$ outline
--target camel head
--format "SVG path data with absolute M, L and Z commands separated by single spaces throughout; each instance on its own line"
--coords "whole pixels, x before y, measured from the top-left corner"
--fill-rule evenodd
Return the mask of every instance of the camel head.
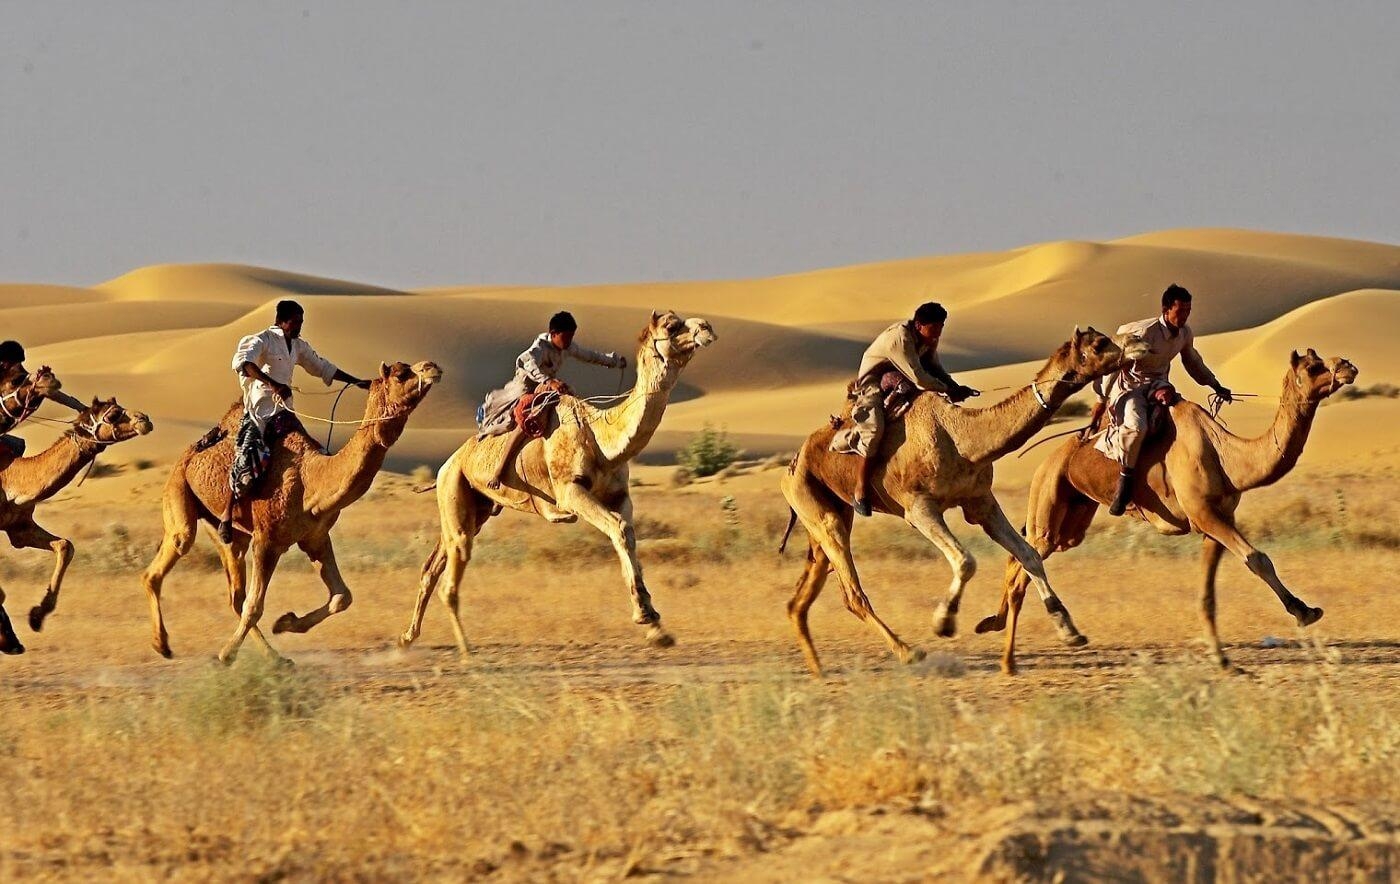
M 48 366 L 42 366 L 29 375 L 29 379 L 34 395 L 41 396 L 49 396 L 61 390 L 62 384 Z
M 686 319 L 672 311 L 662 311 L 653 311 L 651 318 L 640 338 L 639 360 L 657 360 L 663 369 L 678 369 L 686 364 L 697 350 L 712 345 L 718 338 L 709 321 L 699 318 Z
M 441 380 L 443 372 L 437 364 L 428 360 L 411 365 L 401 362 L 391 364 L 381 363 L 379 377 L 372 381 L 370 395 L 372 400 L 378 397 L 386 414 L 404 414 L 416 408 L 434 384 Z
M 128 411 L 113 398 L 105 400 L 94 397 L 91 405 L 78 414 L 72 430 L 68 431 L 68 435 L 93 441 L 104 446 L 126 441 L 153 432 L 153 423 L 148 416 L 140 412 Z
M 0 413 L 9 421 L 22 420 L 38 408 L 44 397 L 53 395 L 61 389 L 61 383 L 47 366 L 42 366 L 33 372 L 15 371 L 0 383 Z
M 1345 386 L 1354 382 L 1360 371 L 1345 358 L 1323 359 L 1314 349 L 1310 348 L 1304 353 L 1293 351 L 1290 356 L 1290 367 L 1285 379 L 1285 396 L 1292 396 L 1311 403 L 1318 402 Z
M 1064 353 L 1074 374 L 1084 381 L 1109 374 L 1119 369 L 1124 361 L 1139 358 L 1147 352 L 1146 342 L 1138 336 L 1126 336 L 1118 342 L 1091 327 L 1082 330 L 1076 327 Z

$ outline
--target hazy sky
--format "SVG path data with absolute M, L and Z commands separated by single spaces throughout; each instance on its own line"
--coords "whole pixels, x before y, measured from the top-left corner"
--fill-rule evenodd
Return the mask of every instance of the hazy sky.
M 750 276 L 926 254 L 998 249 L 1046 239 L 1111 237 L 1173 226 L 1242 226 L 1400 242 L 1400 4 L 1388 3 L 694 3 L 0 2 L 0 280 L 90 284 L 147 263 L 241 261 L 399 286 L 489 282 L 552 283 Z

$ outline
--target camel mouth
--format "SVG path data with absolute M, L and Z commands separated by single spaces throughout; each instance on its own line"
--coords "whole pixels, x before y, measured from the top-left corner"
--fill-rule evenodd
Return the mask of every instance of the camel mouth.
M 153 421 L 147 416 L 143 414 L 133 416 L 132 428 L 137 436 L 142 436 L 150 434 L 154 429 Z
M 691 331 L 691 339 L 694 349 L 701 349 L 711 346 L 718 340 L 718 336 L 709 321 L 697 318 L 689 320 L 687 324 Z
M 429 386 L 434 384 L 441 380 L 443 376 L 443 371 L 441 367 L 435 363 L 431 362 L 422 362 L 412 367 L 415 374 L 423 384 Z

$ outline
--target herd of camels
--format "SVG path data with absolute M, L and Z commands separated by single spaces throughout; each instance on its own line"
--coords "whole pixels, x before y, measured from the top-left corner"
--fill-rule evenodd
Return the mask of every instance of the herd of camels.
M 947 558 L 954 576 L 933 617 L 937 634 L 952 637 L 960 601 L 977 563 L 945 523 L 944 512 L 957 508 L 1009 554 L 999 611 L 976 625 L 977 632 L 1006 631 L 1002 671 L 1015 674 L 1015 628 L 1027 585 L 1032 585 L 1068 645 L 1086 643 L 1047 577 L 1043 559 L 1082 543 L 1097 510 L 1113 496 L 1117 467 L 1078 435 L 1067 438 L 1035 472 L 1024 529 L 1015 528 L 992 493 L 993 464 L 1031 439 L 1072 394 L 1143 353 L 1140 338 L 1114 340 L 1090 327 L 1061 344 L 1024 388 L 989 408 L 962 407 L 926 393 L 883 435 L 872 487 L 874 509 L 906 520 Z M 417 638 L 434 591 L 447 609 L 459 651 L 469 652 L 459 612 L 458 589 L 478 533 L 504 507 L 558 522 L 582 520 L 606 535 L 618 556 L 636 622 L 656 647 L 672 644 L 644 581 L 636 546 L 628 467 L 656 432 L 677 379 L 697 352 L 718 340 L 709 321 L 655 311 L 638 339 L 636 385 L 606 409 L 566 394 L 541 438 L 529 441 L 495 488 L 491 483 L 507 437 L 470 438 L 441 466 L 435 484 L 442 531 L 423 568 L 412 617 L 397 643 L 406 648 Z M 325 604 L 304 614 L 284 613 L 273 622 L 272 633 L 305 632 L 351 605 L 352 595 L 337 567 L 331 534 L 342 510 L 364 495 L 411 416 L 443 374 L 433 362 L 381 364 L 358 428 L 341 450 L 329 455 L 304 431 L 294 430 L 276 447 L 263 485 L 238 515 L 232 543 L 221 543 L 214 528 L 226 497 L 239 405 L 223 416 L 224 439 L 203 451 L 192 445 L 177 459 L 163 492 L 163 541 L 143 576 L 157 653 L 172 656 L 161 607 L 161 582 L 193 545 L 201 522 L 219 549 L 238 626 L 217 656 L 229 664 L 249 634 L 272 659 L 283 661 L 259 628 L 270 581 L 281 557 L 295 545 L 305 553 L 328 591 Z M 1282 583 L 1268 557 L 1246 539 L 1233 518 L 1242 493 L 1277 482 L 1297 464 L 1320 402 L 1358 376 L 1346 358 L 1325 359 L 1310 349 L 1290 356 L 1273 424 L 1256 439 L 1236 437 L 1203 408 L 1182 399 L 1141 455 L 1132 513 L 1166 535 L 1201 534 L 1203 546 L 1202 614 L 1211 655 L 1226 668 L 1215 625 L 1215 574 L 1224 550 L 1232 552 L 1273 591 L 1301 627 L 1315 622 L 1323 612 L 1302 602 Z M 855 459 L 829 450 L 835 421 L 809 435 L 781 480 L 782 494 L 808 538 L 807 561 L 787 609 L 807 666 L 818 677 L 823 673 L 808 625 L 808 611 L 834 571 L 849 611 L 874 628 L 901 662 L 923 657 L 878 617 L 860 582 L 851 548 Z M 29 457 L 0 456 L 0 528 L 16 548 L 51 549 L 56 563 L 44 597 L 28 614 L 29 627 L 37 633 L 55 606 L 74 545 L 37 525 L 34 509 L 73 481 L 104 448 L 152 432 L 152 420 L 111 400 L 95 400 L 49 448 Z M 29 416 L 61 382 L 45 369 L 0 390 L 0 431 Z M 4 609 L 0 589 L 0 654 L 25 650 Z

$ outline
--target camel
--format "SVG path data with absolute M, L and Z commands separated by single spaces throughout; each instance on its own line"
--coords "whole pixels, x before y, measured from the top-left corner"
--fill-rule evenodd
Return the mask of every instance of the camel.
M 1028 567 L 1048 611 L 1056 618 L 1068 643 L 1085 642 L 1050 587 L 1037 554 L 1012 527 L 992 492 L 993 462 L 1024 444 L 1048 422 L 1060 405 L 1095 378 L 1116 371 L 1123 359 L 1139 356 L 1145 344 L 1135 337 L 1118 343 L 1091 328 L 1082 331 L 1076 328 L 1071 339 L 1060 346 L 1028 385 L 997 404 L 981 409 L 959 407 L 934 394 L 921 394 L 901 421 L 890 423 L 882 439 L 872 481 L 872 508 L 904 519 L 941 551 L 954 573 L 947 597 L 934 612 L 936 633 L 947 638 L 955 634 L 955 618 L 965 586 L 975 572 L 973 556 L 948 529 L 942 513 L 959 506 L 967 519 Z M 808 534 L 808 562 L 787 608 L 809 670 L 819 678 L 823 672 L 808 626 L 808 612 L 834 568 L 844 592 L 846 607 L 859 619 L 871 624 L 902 663 L 922 659 L 923 651 L 911 648 L 879 618 L 860 584 L 849 545 L 854 511 L 850 503 L 857 467 L 856 457 L 829 451 L 829 443 L 846 416 L 809 435 L 782 481 L 782 491 L 792 511 L 788 532 L 799 519 Z
M 632 604 L 632 622 L 647 628 L 646 638 L 653 646 L 666 647 L 674 641 L 663 629 L 637 560 L 628 463 L 644 450 L 661 421 L 672 389 L 695 353 L 718 340 L 709 322 L 699 318 L 686 319 L 671 311 L 654 312 L 639 338 L 636 385 L 609 408 L 598 408 L 575 396 L 563 394 L 542 438 L 529 440 L 502 474 L 498 488 L 490 485 L 508 437 L 469 438 L 440 468 L 435 482 L 442 532 L 424 567 L 411 623 L 398 639 L 400 648 L 408 648 L 419 636 L 428 600 L 436 586 L 449 613 L 457 648 L 463 657 L 470 652 L 461 623 L 458 599 L 460 581 L 472 555 L 473 543 L 486 521 L 505 507 L 542 517 L 553 524 L 583 520 L 609 538 L 619 559 Z
M 55 566 L 45 596 L 29 613 L 29 625 L 34 632 L 41 631 L 46 617 L 55 610 L 63 578 L 73 556 L 74 546 L 69 540 L 50 533 L 35 522 L 34 511 L 37 504 L 48 499 L 70 483 L 107 447 L 151 432 L 153 424 L 145 414 L 127 411 L 113 399 L 104 400 L 94 399 L 90 407 L 77 415 L 71 428 L 45 450 L 35 455 L 11 459 L 0 468 L 0 530 L 7 534 L 12 546 L 19 549 L 51 549 L 55 556 Z M 0 653 L 19 654 L 25 650 L 15 633 L 3 606 L 6 594 L 0 588 Z
M 31 373 L 14 372 L 0 380 L 0 432 L 8 432 L 33 415 L 45 398 L 59 391 L 62 387 L 61 383 L 48 367 L 44 366 Z M 5 449 L 0 447 L 0 457 Z
M 353 598 L 338 569 L 330 534 L 343 509 L 367 493 L 391 446 L 399 439 L 411 414 L 443 374 L 433 362 L 405 363 L 383 364 L 371 385 L 363 420 L 340 451 L 330 456 L 298 425 L 276 443 L 260 489 L 237 508 L 233 543 L 218 545 L 228 581 L 230 605 L 239 617 L 237 629 L 218 654 L 219 662 L 232 663 L 247 635 L 251 633 L 271 660 L 286 663 L 258 629 L 268 586 L 280 558 L 295 544 L 306 554 L 329 593 L 326 604 L 302 616 L 287 611 L 274 623 L 273 632 L 305 633 L 328 617 L 348 609 Z M 228 435 L 204 451 L 189 447 L 174 466 L 163 495 L 164 536 L 156 556 L 143 575 L 153 626 L 153 647 L 163 658 L 172 656 L 160 602 L 163 579 L 194 545 L 196 524 L 202 522 L 217 543 L 215 527 L 229 492 L 229 474 L 242 405 L 235 403 L 218 425 Z M 245 562 L 251 557 L 251 582 L 247 578 Z
M 1301 628 L 1320 620 L 1323 610 L 1303 603 L 1281 582 L 1269 557 L 1247 540 L 1236 524 L 1235 513 L 1242 493 L 1276 483 L 1294 467 L 1305 445 L 1320 402 L 1357 377 L 1357 368 L 1344 358 L 1325 360 L 1310 348 L 1303 355 L 1293 351 L 1283 381 L 1279 405 L 1269 431 L 1249 440 L 1232 434 L 1202 407 L 1181 399 L 1169 409 L 1169 421 L 1142 449 L 1132 507 L 1128 510 L 1165 535 L 1201 534 L 1203 577 L 1201 607 L 1209 653 L 1223 669 L 1231 666 L 1222 652 L 1216 626 L 1215 577 L 1223 552 L 1228 549 L 1273 590 Z M 1042 558 L 1081 544 L 1100 505 L 1113 500 L 1119 466 L 1077 435 L 1067 440 L 1035 471 L 1029 501 L 1025 536 Z M 1027 580 L 1020 563 L 1012 559 L 1007 566 L 999 612 L 979 622 L 976 632 L 1007 631 L 1001 669 L 1009 675 L 1017 671 L 1014 653 L 1016 626 Z

